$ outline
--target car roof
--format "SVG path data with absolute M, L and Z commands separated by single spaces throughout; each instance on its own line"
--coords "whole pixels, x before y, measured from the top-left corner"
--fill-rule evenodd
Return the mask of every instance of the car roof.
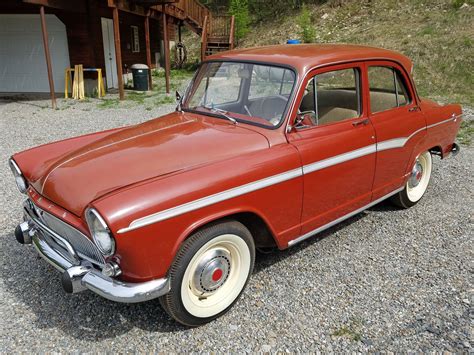
M 402 54 L 395 51 L 379 48 L 359 45 L 339 44 L 287 44 L 247 48 L 223 52 L 207 57 L 206 60 L 223 60 L 246 61 L 264 62 L 290 66 L 296 69 L 300 74 L 304 74 L 310 69 L 331 64 L 365 60 L 387 60 L 394 61 L 403 66 L 408 73 L 411 73 L 413 64 L 410 59 Z

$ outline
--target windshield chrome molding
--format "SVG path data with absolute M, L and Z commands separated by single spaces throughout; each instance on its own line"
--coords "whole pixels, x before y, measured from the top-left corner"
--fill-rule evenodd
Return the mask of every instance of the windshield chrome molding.
M 281 127 L 284 123 L 289 121 L 288 117 L 294 108 L 296 97 L 296 92 L 299 91 L 300 74 L 296 69 L 296 68 L 288 64 L 254 60 L 241 60 L 222 58 L 215 59 L 211 59 L 202 61 L 189 86 L 189 92 L 197 77 L 197 76 L 203 65 L 211 63 L 237 63 L 269 66 L 279 68 L 287 69 L 293 72 L 295 77 L 289 98 L 288 96 L 288 101 L 279 124 L 275 126 L 261 124 L 249 120 L 241 119 L 235 119 L 239 122 L 271 130 L 275 130 Z M 202 113 L 202 112 L 184 107 L 188 102 L 183 100 L 183 112 Z M 186 94 L 186 100 L 189 98 Z

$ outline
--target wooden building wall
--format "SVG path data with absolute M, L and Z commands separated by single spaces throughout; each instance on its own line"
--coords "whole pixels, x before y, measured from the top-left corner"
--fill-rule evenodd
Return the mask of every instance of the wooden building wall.
M 46 14 L 54 14 L 65 24 L 67 33 L 70 59 L 70 65 L 82 64 L 86 67 L 104 68 L 105 62 L 103 48 L 101 17 L 112 18 L 112 9 L 108 7 L 106 0 L 74 0 L 81 2 L 82 12 L 73 12 L 50 8 L 45 8 Z M 122 58 L 123 66 L 129 67 L 136 63 L 146 63 L 146 45 L 145 40 L 144 17 L 126 12 L 119 11 Z M 0 0 L 0 13 L 11 14 L 39 14 L 39 6 L 23 3 L 19 0 Z M 159 53 L 163 34 L 161 20 L 150 18 L 150 43 L 153 66 L 155 62 L 155 53 Z M 132 52 L 132 31 L 130 26 L 137 26 L 139 33 L 140 50 L 137 54 Z M 176 24 L 173 18 L 168 16 L 168 30 L 170 42 L 175 40 Z

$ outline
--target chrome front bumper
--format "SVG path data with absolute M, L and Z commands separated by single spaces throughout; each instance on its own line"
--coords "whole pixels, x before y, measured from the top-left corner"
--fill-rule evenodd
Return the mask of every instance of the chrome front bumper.
M 77 293 L 88 289 L 109 300 L 126 303 L 136 303 L 150 300 L 164 295 L 170 291 L 169 279 L 163 278 L 141 283 L 129 283 L 120 281 L 104 275 L 88 261 L 80 259 L 70 243 L 50 229 L 36 217 L 29 203 L 24 203 L 25 214 L 23 223 L 19 225 L 15 231 L 15 235 L 18 241 L 23 244 L 33 244 L 40 256 L 62 273 L 62 284 L 67 293 Z

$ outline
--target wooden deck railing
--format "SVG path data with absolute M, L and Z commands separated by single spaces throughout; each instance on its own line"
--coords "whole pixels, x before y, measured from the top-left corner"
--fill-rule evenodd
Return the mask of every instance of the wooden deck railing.
M 209 28 L 209 37 L 216 38 L 224 38 L 228 40 L 230 36 L 231 30 L 231 16 L 211 16 L 212 20 L 210 21 Z
M 196 26 L 202 28 L 204 22 L 204 18 L 210 14 L 210 12 L 208 8 L 202 4 L 197 0 L 179 0 L 175 2 L 168 4 L 167 7 L 170 8 L 174 7 L 182 13 L 181 19 L 185 20 L 188 19 L 195 23 Z

